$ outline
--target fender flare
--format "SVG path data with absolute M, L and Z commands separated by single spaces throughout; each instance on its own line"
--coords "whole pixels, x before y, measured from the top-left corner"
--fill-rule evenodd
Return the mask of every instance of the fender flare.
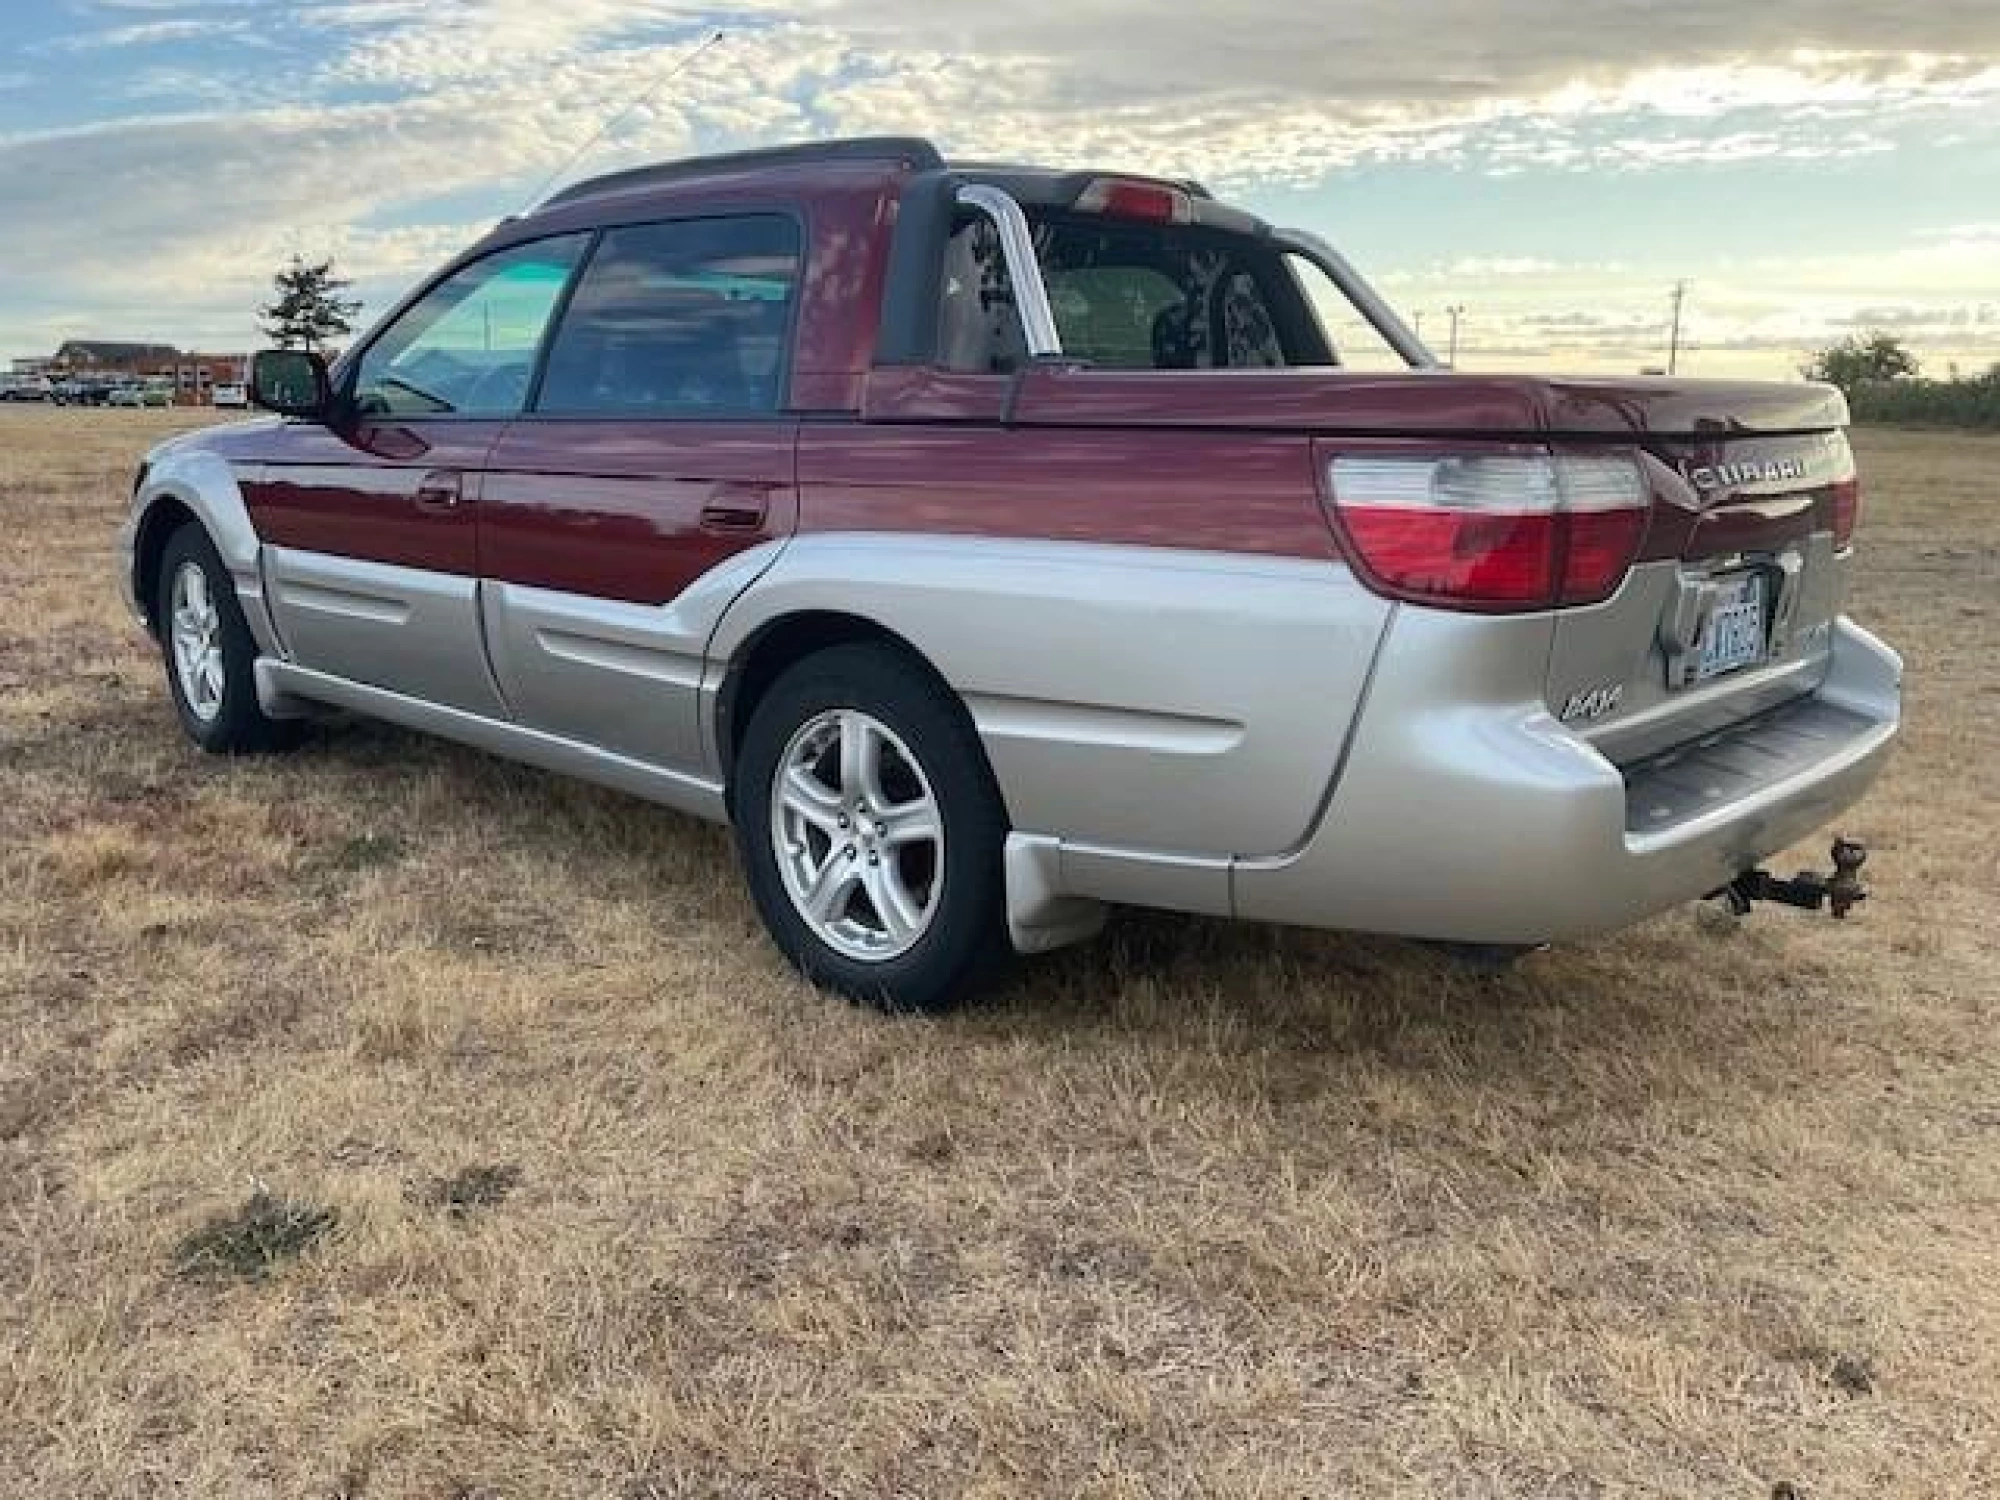
M 169 506 L 185 511 L 204 529 L 228 571 L 260 654 L 283 655 L 266 602 L 261 569 L 262 544 L 250 516 L 235 469 L 222 457 L 201 448 L 168 449 L 152 459 L 121 534 L 121 573 L 126 596 L 142 622 L 153 628 L 145 598 L 149 583 L 139 573 L 165 540 L 159 529 Z

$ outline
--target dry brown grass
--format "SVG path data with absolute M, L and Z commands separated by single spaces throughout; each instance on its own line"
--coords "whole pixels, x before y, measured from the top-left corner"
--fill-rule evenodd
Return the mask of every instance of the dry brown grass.
M 655 809 L 382 728 L 319 732 L 292 758 L 228 763 L 193 754 L 174 728 L 155 660 L 116 604 L 108 548 L 136 454 L 173 415 L 0 411 L 0 1490 L 19 1495 L 405 1496 L 1430 1494 L 1974 1495 L 2000 1488 L 2000 1073 L 1993 1042 L 2000 960 L 2000 580 L 1994 524 L 2000 440 L 1863 433 L 1871 493 L 1858 612 L 1908 653 L 1912 726 L 1899 762 L 1848 825 L 1873 843 L 1876 897 L 1851 924 L 1771 914 L 1738 929 L 1693 909 L 1484 978 L 1397 944 L 1162 917 L 1124 919 L 1104 942 L 1037 966 L 989 1007 L 943 1022 L 889 1021 L 807 993 L 761 939 L 721 834 Z M 240 1275 L 181 1275 L 176 1251 L 264 1206 L 338 1217 Z

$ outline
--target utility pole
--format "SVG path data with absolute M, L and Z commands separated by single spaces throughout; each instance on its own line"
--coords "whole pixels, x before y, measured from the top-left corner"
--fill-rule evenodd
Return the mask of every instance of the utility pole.
M 1416 310 L 1413 314 L 1413 330 L 1417 338 L 1421 341 L 1422 333 L 1422 326 L 1424 314 L 1422 310 Z
M 1452 304 L 1445 309 L 1450 321 L 1449 328 L 1449 350 L 1446 363 L 1448 368 L 1456 368 L 1459 340 L 1460 320 L 1466 309 L 1462 304 Z
M 1682 312 L 1688 283 L 1684 279 L 1675 281 L 1671 293 L 1670 344 L 1667 363 L 1667 372 L 1670 376 L 1676 373 L 1681 328 Z

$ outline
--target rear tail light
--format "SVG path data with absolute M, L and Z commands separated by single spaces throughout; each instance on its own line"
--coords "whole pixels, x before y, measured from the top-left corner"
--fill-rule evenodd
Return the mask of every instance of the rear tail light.
M 1831 486 L 1834 542 L 1836 550 L 1851 546 L 1858 523 L 1861 503 L 1860 483 L 1857 477 L 1850 477 Z
M 1192 222 L 1194 215 L 1192 195 L 1170 184 L 1119 178 L 1095 178 L 1079 194 L 1072 205 L 1078 211 L 1149 222 L 1183 224 Z
M 1614 592 L 1627 573 L 1646 526 L 1649 502 L 1647 483 L 1637 463 L 1628 458 L 1509 454 L 1430 457 L 1340 456 L 1332 460 L 1329 475 L 1333 505 L 1360 569 L 1380 591 L 1413 601 L 1486 611 L 1519 611 L 1600 601 Z

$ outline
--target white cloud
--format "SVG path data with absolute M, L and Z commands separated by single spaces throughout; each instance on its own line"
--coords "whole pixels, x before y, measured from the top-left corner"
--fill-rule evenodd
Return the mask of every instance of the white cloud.
M 242 33 L 249 23 L 239 20 L 180 19 L 140 23 L 62 36 L 41 45 L 37 50 L 72 53 L 106 49 L 149 47 L 163 44 L 207 40 Z
M 1646 0 L 1517 0 L 1503 7 L 1439 0 L 1239 0 L 1225 8 L 1091 0 L 740 0 L 727 13 L 728 40 L 611 131 L 580 169 L 762 141 L 873 131 L 928 131 L 960 154 L 1117 162 L 1204 177 L 1225 189 L 1317 182 L 1347 167 L 1438 162 L 1494 174 L 1625 171 L 1847 158 L 1893 149 L 1908 122 L 1976 121 L 2000 110 L 2000 8 L 1985 0 L 1938 0 L 1905 14 L 1859 0 L 1683 0 L 1669 12 Z M 126 100 L 160 100 L 173 114 L 0 137 L 0 218 L 12 225 L 0 302 L 0 338 L 11 343 L 67 305 L 173 309 L 154 318 L 238 327 L 284 252 L 335 253 L 378 299 L 522 200 L 622 106 L 654 86 L 708 31 L 715 9 L 668 0 L 271 0 L 93 0 L 96 14 L 150 17 L 64 39 L 110 53 L 199 38 L 305 41 L 314 60 L 298 75 L 213 67 L 147 68 L 124 78 Z M 1545 288 L 1616 280 L 1622 268 L 1526 255 L 1474 255 L 1397 278 L 1398 285 Z M 1977 224 L 1924 239 L 1906 262 L 1954 289 L 1995 243 Z

